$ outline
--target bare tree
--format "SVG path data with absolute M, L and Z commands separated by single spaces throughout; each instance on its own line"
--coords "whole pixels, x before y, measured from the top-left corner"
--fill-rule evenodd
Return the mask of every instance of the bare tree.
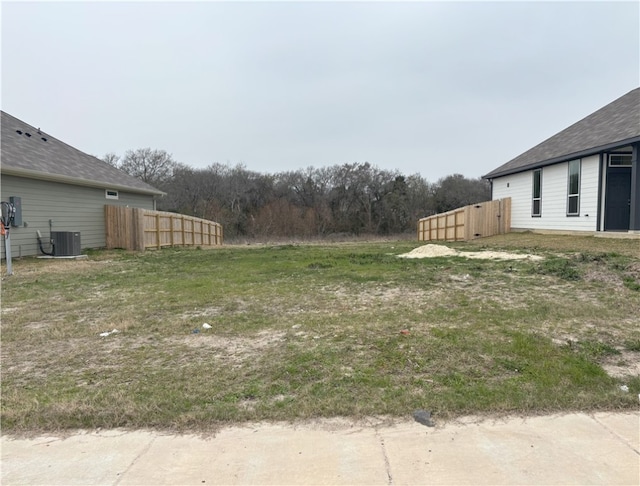
M 489 185 L 481 179 L 468 179 L 459 174 L 450 175 L 433 184 L 428 182 L 419 173 L 406 177 L 396 170 L 384 170 L 366 162 L 345 164 L 316 169 L 312 167 L 273 175 L 250 171 L 242 164 L 233 165 L 214 163 L 204 169 L 196 169 L 177 163 L 166 152 L 160 150 L 142 149 L 135 151 L 129 151 L 121 161 L 115 154 L 108 154 L 102 159 L 167 192 L 158 202 L 159 209 L 179 212 L 217 221 L 222 224 L 228 237 L 310 237 L 337 233 L 360 234 L 398 234 L 413 230 L 418 219 L 425 216 L 490 199 Z
M 147 148 L 131 150 L 126 152 L 119 166 L 120 169 L 137 178 L 149 184 L 159 186 L 168 181 L 172 177 L 174 170 L 180 165 L 166 151 Z
M 117 155 L 113 152 L 109 152 L 103 156 L 101 160 L 115 167 L 119 167 L 120 156 Z

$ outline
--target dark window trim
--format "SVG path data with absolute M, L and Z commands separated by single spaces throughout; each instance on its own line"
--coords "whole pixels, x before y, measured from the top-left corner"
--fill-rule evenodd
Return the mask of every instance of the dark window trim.
M 542 168 L 532 170 L 532 195 L 531 216 L 533 217 L 540 218 L 542 210 Z M 535 183 L 536 173 L 540 174 L 539 175 L 539 194 L 537 198 L 535 196 Z M 535 202 L 538 201 L 538 213 L 535 212 Z
M 566 217 L 580 217 L 581 181 L 581 177 L 582 159 L 575 159 L 567 162 L 567 196 Z M 577 162 L 578 166 L 578 186 L 576 194 L 571 194 L 570 191 L 571 177 L 570 179 L 571 167 L 571 162 Z M 574 214 L 569 212 L 570 208 L 570 198 L 577 198 L 577 210 Z

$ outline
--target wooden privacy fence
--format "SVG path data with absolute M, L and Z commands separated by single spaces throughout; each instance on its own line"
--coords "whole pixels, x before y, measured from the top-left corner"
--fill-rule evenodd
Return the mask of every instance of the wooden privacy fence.
M 498 200 L 490 201 L 467 206 L 421 219 L 418 223 L 418 241 L 463 241 L 510 232 L 511 216 L 511 197 Z
M 106 244 L 107 249 L 120 248 L 130 250 L 144 250 L 150 248 L 160 248 L 170 246 L 211 246 L 222 245 L 223 237 L 222 226 L 218 223 L 203 219 L 174 213 L 119 206 L 105 205 L 105 222 Z

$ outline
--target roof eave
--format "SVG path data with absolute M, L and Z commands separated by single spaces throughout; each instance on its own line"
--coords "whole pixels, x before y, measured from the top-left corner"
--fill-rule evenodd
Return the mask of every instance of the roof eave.
M 140 194 L 156 196 L 162 196 L 167 194 L 163 191 L 139 188 L 118 184 L 108 183 L 100 181 L 96 181 L 61 175 L 48 173 L 27 169 L 11 167 L 1 167 L 1 173 L 3 174 L 23 177 L 28 178 L 69 184 L 88 187 L 110 189 Z
M 494 171 L 482 176 L 483 179 L 490 179 L 527 171 L 536 168 L 542 167 L 576 159 L 592 155 L 628 145 L 633 143 L 640 142 L 640 135 L 634 137 L 595 147 L 545 160 L 534 162 L 520 167 L 498 171 Z

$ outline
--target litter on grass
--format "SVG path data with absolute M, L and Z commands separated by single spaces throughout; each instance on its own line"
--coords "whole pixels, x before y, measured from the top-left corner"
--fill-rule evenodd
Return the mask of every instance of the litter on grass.
M 213 327 L 210 324 L 206 323 L 205 323 L 201 326 L 205 329 L 210 329 Z
M 103 332 L 98 335 L 101 337 L 106 337 L 112 334 L 114 334 L 120 332 L 116 329 L 111 330 L 113 331 Z
M 435 425 L 431 417 L 431 412 L 426 410 L 421 409 L 419 410 L 415 410 L 413 414 L 414 419 L 418 422 L 428 427 L 434 427 Z

